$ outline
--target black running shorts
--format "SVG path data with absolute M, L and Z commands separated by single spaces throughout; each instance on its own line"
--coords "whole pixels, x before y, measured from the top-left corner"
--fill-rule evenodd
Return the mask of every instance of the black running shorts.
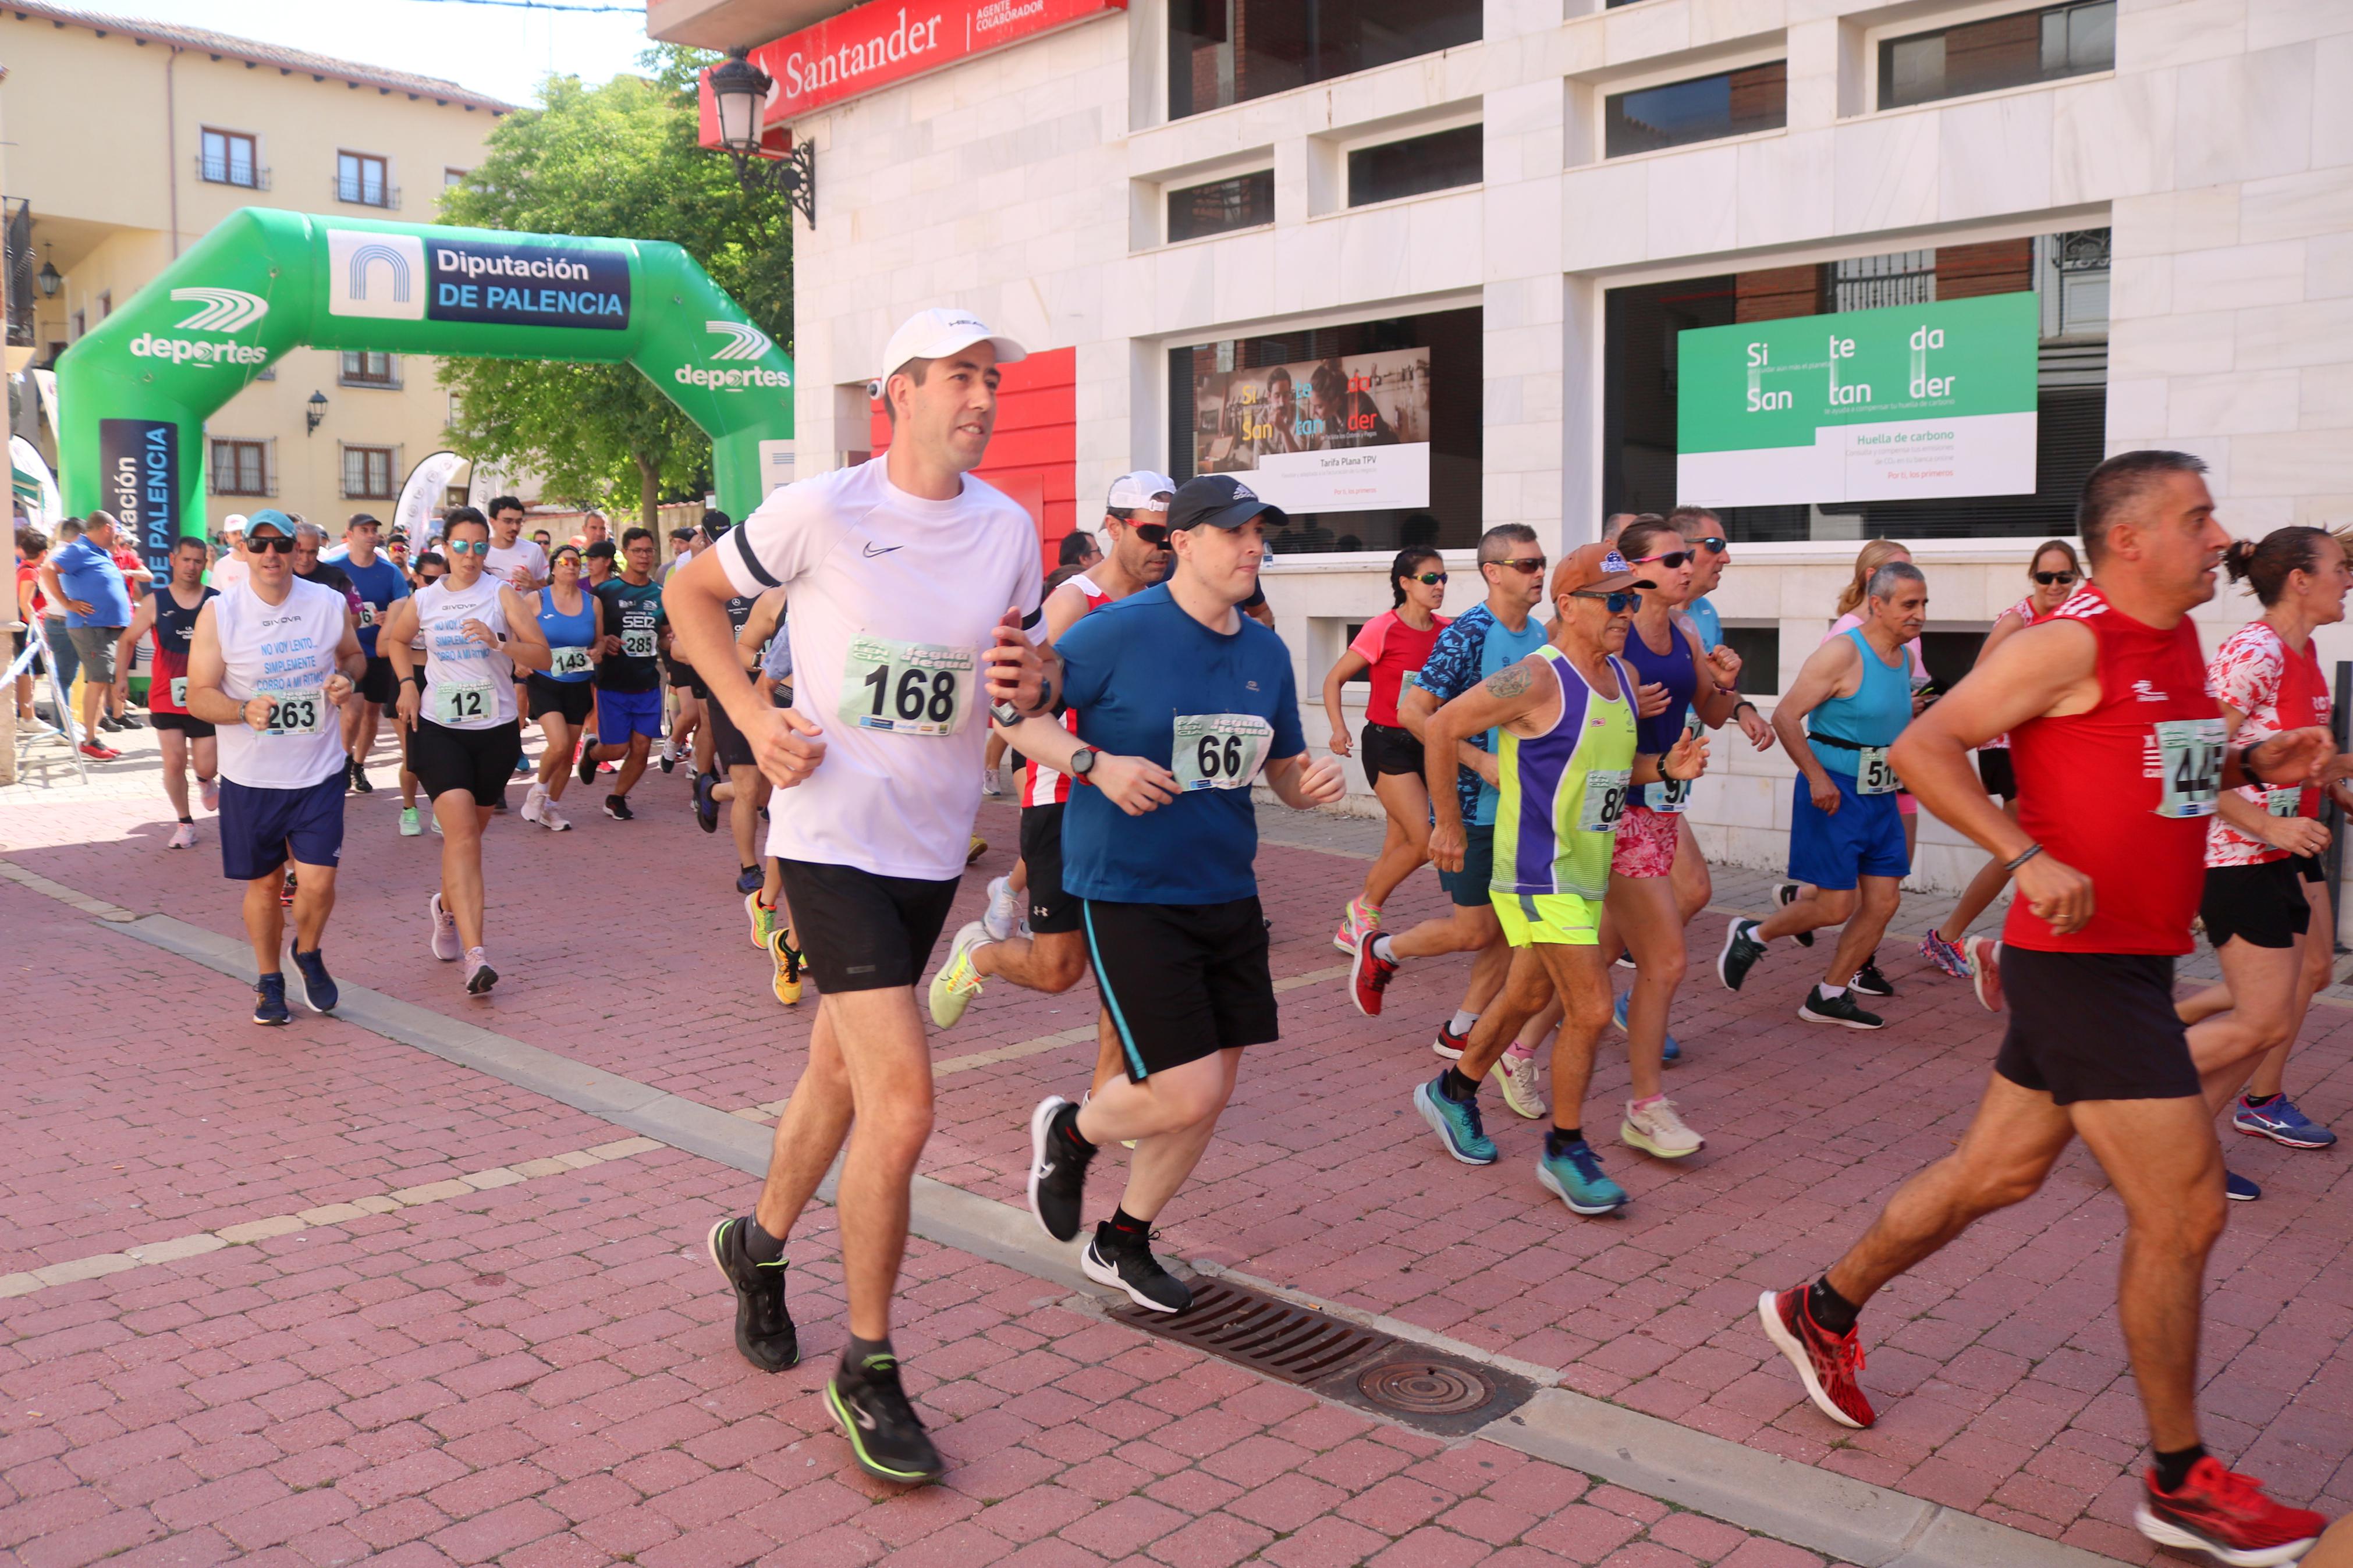
M 528 717 L 536 721 L 553 714 L 576 729 L 584 724 L 595 700 L 595 688 L 592 680 L 558 681 L 534 670 L 528 673 L 524 684 Z
M 1063 803 L 1024 806 L 1020 816 L 1019 851 L 1028 877 L 1028 918 L 1033 934 L 1071 933 L 1082 930 L 1081 901 L 1064 889 L 1062 881 L 1061 831 L 1064 806 Z
M 149 713 L 150 723 L 158 731 L 177 731 L 192 740 L 216 737 L 216 726 L 211 722 L 199 720 L 189 714 L 152 710 Z
M 396 701 L 398 682 L 388 657 L 372 656 L 366 659 L 363 675 L 357 686 L 358 696 L 364 701 L 382 707 L 390 707 Z
M 728 716 L 722 703 L 712 700 L 708 703 L 707 713 L 714 744 L 716 765 L 723 774 L 728 770 L 736 767 L 754 767 L 756 763 L 748 740 Z
M 1221 1049 L 1271 1043 L 1279 1037 L 1278 1009 L 1269 967 L 1269 939 L 1258 898 L 1204 905 L 1161 905 L 1085 900 L 1081 908 L 1101 997 L 1121 1039 L 1124 1065 L 1132 1082 L 1208 1057 Z M 806 921 L 795 902 L 796 921 Z
M 456 791 L 469 791 L 477 805 L 489 806 L 499 803 L 522 752 L 519 724 L 513 721 L 481 730 L 453 729 L 420 718 L 407 742 L 407 766 L 417 776 L 429 801 Z
M 2007 747 L 1998 747 L 1977 752 L 1978 768 L 1985 792 L 2007 803 L 2015 801 L 2019 795 L 2010 752 Z
M 810 972 L 821 993 L 838 993 L 913 986 L 925 968 L 960 885 L 955 878 L 943 881 L 888 877 L 845 866 L 779 858 L 784 889 Z
M 2209 941 L 2218 950 L 2234 937 L 2258 948 L 2277 949 L 2291 948 L 2307 929 L 2311 911 L 2297 856 L 2256 864 L 2209 868 L 2205 874 L 2199 913 Z
M 2010 1023 L 1994 1067 L 1997 1073 L 2023 1088 L 2050 1094 L 2055 1102 L 2189 1098 L 2202 1092 L 2183 1026 L 2174 1012 L 2173 959 L 2168 955 L 2059 952 L 2024 949 L 2004 942 L 2000 955 L 2001 983 Z
M 1359 738 L 1359 759 L 1367 779 L 1376 781 L 1384 774 L 1409 774 L 1419 776 L 1425 773 L 1423 746 L 1409 731 L 1402 728 L 1366 722 L 1362 726 Z

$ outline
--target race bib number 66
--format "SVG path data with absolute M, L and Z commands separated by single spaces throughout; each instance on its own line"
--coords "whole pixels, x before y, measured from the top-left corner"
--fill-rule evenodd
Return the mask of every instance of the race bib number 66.
M 1271 723 L 1261 716 L 1247 714 L 1178 715 L 1174 721 L 1170 766 L 1181 791 L 1246 788 L 1256 777 L 1270 748 L 1273 732 Z

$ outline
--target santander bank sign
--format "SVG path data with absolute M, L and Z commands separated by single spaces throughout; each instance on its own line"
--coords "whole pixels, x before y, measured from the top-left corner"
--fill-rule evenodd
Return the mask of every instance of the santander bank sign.
M 751 51 L 750 58 L 774 80 L 763 123 L 780 126 L 815 110 L 980 54 L 1125 6 L 1125 0 L 871 0 L 825 21 Z M 715 143 L 715 121 L 705 85 L 705 142 Z

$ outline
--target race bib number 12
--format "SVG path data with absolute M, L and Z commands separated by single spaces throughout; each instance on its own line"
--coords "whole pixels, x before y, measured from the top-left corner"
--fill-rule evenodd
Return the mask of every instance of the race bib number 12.
M 490 682 L 441 682 L 435 684 L 433 721 L 447 727 L 464 727 L 488 719 L 492 711 L 491 687 Z
M 865 730 L 939 738 L 957 733 L 964 725 L 977 669 L 977 654 L 973 648 L 898 642 L 881 638 L 860 637 L 850 643 L 836 713 L 844 721 Z
M 1254 780 L 1265 759 L 1273 733 L 1271 723 L 1261 716 L 1246 714 L 1179 715 L 1174 721 L 1170 766 L 1181 791 L 1246 788 Z
M 2170 818 L 2204 817 L 2215 813 L 2226 737 L 2221 718 L 2158 721 L 2154 728 L 2159 754 L 2163 789 L 2157 814 Z

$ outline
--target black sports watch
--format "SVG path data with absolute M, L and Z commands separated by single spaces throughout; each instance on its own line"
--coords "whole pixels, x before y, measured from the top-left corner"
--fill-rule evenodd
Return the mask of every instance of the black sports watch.
M 1082 780 L 1089 779 L 1100 753 L 1097 748 L 1083 746 L 1073 753 L 1069 770 L 1072 777 Z

